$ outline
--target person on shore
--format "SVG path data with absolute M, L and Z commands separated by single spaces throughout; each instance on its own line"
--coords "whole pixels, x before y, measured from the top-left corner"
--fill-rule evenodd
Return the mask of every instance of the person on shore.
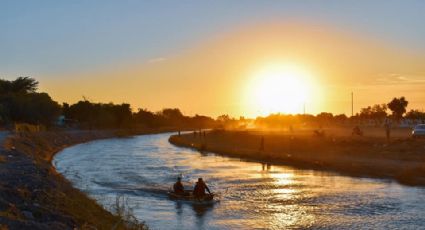
M 193 195 L 197 198 L 201 198 L 205 196 L 206 195 L 205 190 L 207 190 L 209 194 L 211 194 L 210 190 L 206 184 L 203 180 L 202 178 L 198 178 L 198 183 L 197 181 L 193 191 Z
M 262 151 L 264 150 L 264 136 L 261 137 L 261 138 L 259 150 Z
M 360 127 L 356 125 L 353 129 L 352 134 L 352 136 L 357 136 L 355 135 L 359 136 L 363 136 L 363 132 L 360 128 Z
M 185 191 L 184 193 L 184 187 L 181 181 L 181 177 L 179 177 L 178 176 L 177 181 L 173 186 L 173 189 L 175 194 L 184 195 Z
M 391 140 L 390 139 L 391 125 L 391 121 L 388 119 L 386 119 L 384 125 L 385 128 L 387 141 Z

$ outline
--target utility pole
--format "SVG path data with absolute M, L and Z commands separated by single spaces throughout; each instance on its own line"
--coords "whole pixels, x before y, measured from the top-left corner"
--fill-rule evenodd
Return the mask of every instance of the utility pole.
M 351 114 L 353 118 L 354 113 L 353 112 L 354 108 L 353 99 L 353 92 L 351 92 Z

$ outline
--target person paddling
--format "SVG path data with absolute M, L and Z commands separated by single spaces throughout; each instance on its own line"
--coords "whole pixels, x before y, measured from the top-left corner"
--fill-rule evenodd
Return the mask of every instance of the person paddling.
M 209 194 L 211 194 L 210 190 L 206 184 L 203 180 L 202 178 L 198 178 L 198 183 L 197 181 L 193 191 L 193 195 L 197 198 L 201 198 L 205 196 L 206 195 L 205 190 L 207 190 Z
M 184 187 L 181 181 L 181 177 L 179 177 L 178 176 L 177 181 L 173 186 L 173 189 L 175 194 L 184 195 Z

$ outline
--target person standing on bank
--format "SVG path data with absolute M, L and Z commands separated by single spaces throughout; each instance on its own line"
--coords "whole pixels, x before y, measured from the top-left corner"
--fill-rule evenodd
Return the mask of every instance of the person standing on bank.
M 384 128 L 385 127 L 387 142 L 388 141 L 390 140 L 391 126 L 391 120 L 387 118 L 386 117 L 384 124 Z

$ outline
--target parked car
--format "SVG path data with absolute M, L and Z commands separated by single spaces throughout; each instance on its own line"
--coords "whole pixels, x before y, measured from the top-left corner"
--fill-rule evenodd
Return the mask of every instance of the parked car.
M 425 124 L 419 124 L 415 126 L 412 132 L 412 137 L 415 138 L 421 137 L 425 137 Z

